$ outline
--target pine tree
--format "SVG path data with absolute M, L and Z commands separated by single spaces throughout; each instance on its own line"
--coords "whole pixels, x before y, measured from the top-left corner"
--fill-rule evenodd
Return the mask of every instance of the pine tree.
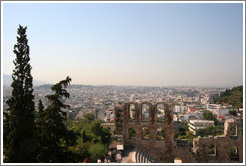
M 23 27 L 19 24 L 17 40 L 17 43 L 14 47 L 14 54 L 16 55 L 16 59 L 14 61 L 15 68 L 12 75 L 13 81 L 11 85 L 12 89 L 12 94 L 11 98 L 7 101 L 8 109 L 9 113 L 10 113 L 9 117 L 10 129 L 9 134 L 7 140 L 8 148 L 6 154 L 7 162 L 16 163 L 23 163 L 35 162 L 36 156 L 36 141 L 34 133 L 35 132 L 34 113 L 35 107 L 34 103 L 33 86 L 33 78 L 31 74 L 31 70 L 32 68 L 30 64 L 29 50 L 28 41 L 27 37 L 26 32 L 27 27 Z
M 71 107 L 68 105 L 64 104 L 64 100 L 70 96 L 66 89 L 72 79 L 68 77 L 64 80 L 63 80 L 51 87 L 51 89 L 54 93 L 54 94 L 46 96 L 50 104 L 43 112 L 41 115 L 39 123 L 42 124 L 38 126 L 43 126 L 40 131 L 40 135 L 41 135 L 40 139 L 41 149 L 39 155 L 39 161 L 49 163 L 47 162 L 57 163 L 64 162 L 68 162 L 72 161 L 68 158 L 72 156 L 68 151 L 68 146 L 72 143 L 71 139 L 72 133 L 67 130 L 65 126 L 64 121 L 67 119 L 65 110 Z

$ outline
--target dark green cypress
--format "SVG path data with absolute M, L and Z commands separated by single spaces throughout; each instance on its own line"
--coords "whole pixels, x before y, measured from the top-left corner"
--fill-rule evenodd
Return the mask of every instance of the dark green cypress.
M 68 158 L 72 156 L 68 151 L 68 147 L 71 142 L 71 134 L 66 128 L 64 122 L 67 118 L 65 110 L 71 107 L 68 105 L 64 104 L 64 100 L 70 96 L 66 89 L 72 79 L 68 77 L 64 80 L 63 80 L 51 87 L 51 90 L 55 93 L 53 94 L 45 96 L 48 100 L 50 105 L 47 107 L 41 115 L 41 126 L 43 126 L 40 131 L 40 136 L 41 134 L 40 140 L 41 148 L 39 156 L 39 161 L 41 162 L 50 163 L 48 162 L 55 163 L 68 162 L 72 161 Z
M 46 126 L 45 123 L 45 117 L 44 117 L 45 115 L 44 108 L 43 104 L 41 100 L 39 100 L 38 107 L 37 118 L 36 123 L 37 129 L 38 145 L 38 154 L 37 156 L 38 162 L 44 162 L 45 159 L 43 159 L 45 155 L 45 151 L 43 145 L 46 143 L 44 142 L 43 142 L 45 135 Z
M 16 163 L 28 163 L 36 161 L 36 141 L 34 133 L 35 132 L 34 113 L 35 107 L 34 103 L 33 86 L 33 78 L 31 74 L 31 70 L 32 68 L 30 64 L 29 50 L 28 41 L 27 37 L 26 32 L 27 27 L 23 27 L 19 24 L 17 40 L 17 43 L 14 47 L 14 54 L 16 55 L 16 59 L 13 61 L 15 68 L 12 75 L 13 81 L 11 85 L 12 89 L 12 96 L 7 102 L 9 114 L 10 129 L 9 134 L 7 140 L 8 148 L 6 154 L 7 162 Z
M 3 151 L 4 155 L 6 153 L 6 149 L 8 149 L 8 137 L 10 129 L 10 124 L 9 120 L 10 122 L 9 117 L 10 119 L 9 114 L 9 112 L 4 111 L 3 114 L 4 115 L 3 122 Z
M 41 114 L 43 113 L 44 109 L 44 107 L 41 100 L 39 100 L 38 107 L 38 113 Z

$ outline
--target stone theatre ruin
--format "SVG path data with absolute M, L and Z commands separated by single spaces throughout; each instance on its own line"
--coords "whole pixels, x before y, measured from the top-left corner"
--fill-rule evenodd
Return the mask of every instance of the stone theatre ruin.
M 146 102 L 141 103 L 129 102 L 121 106 L 115 107 L 115 129 L 114 134 L 121 135 L 122 139 L 121 141 L 124 146 L 132 146 L 136 148 L 135 161 L 141 163 L 148 162 L 173 163 L 177 159 L 184 163 L 230 163 L 234 162 L 238 163 L 243 162 L 243 137 L 241 132 L 239 132 L 238 125 L 238 121 L 234 119 L 227 120 L 224 125 L 224 134 L 220 136 L 200 137 L 194 139 L 192 146 L 188 145 L 186 141 L 174 139 L 174 130 L 172 104 L 168 104 L 163 102 L 153 104 Z M 236 132 L 231 133 L 230 129 L 232 126 L 236 127 Z M 230 151 L 234 151 L 233 155 Z

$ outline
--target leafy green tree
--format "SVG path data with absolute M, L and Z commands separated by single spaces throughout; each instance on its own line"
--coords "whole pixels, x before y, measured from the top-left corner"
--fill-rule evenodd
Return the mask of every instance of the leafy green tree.
M 102 127 L 101 125 L 102 121 L 95 119 L 93 114 L 85 114 L 83 119 L 75 123 L 73 123 L 73 126 L 69 128 L 74 131 L 77 135 L 76 145 L 69 147 L 70 151 L 74 152 L 73 153 L 76 158 L 76 162 L 83 162 L 87 157 L 89 160 L 89 162 L 94 162 L 99 158 L 105 155 L 105 152 L 111 141 L 111 136 L 110 129 L 106 127 Z
M 89 113 L 84 115 L 84 119 L 85 119 L 87 124 L 89 124 L 94 120 L 95 120 L 94 114 L 93 113 Z
M 70 146 L 69 149 L 73 154 L 74 158 L 74 162 L 81 162 L 85 160 L 86 158 L 90 158 L 89 148 L 90 150 L 90 148 L 94 143 L 88 141 L 84 142 L 83 138 L 81 137 L 76 140 L 76 145 L 74 146 Z
M 208 128 L 197 130 L 196 133 L 197 136 L 202 136 L 202 137 L 210 135 L 215 135 L 214 127 L 206 127 Z
M 68 77 L 64 80 L 63 80 L 51 87 L 51 90 L 55 93 L 46 96 L 50 104 L 43 112 L 40 117 L 42 125 L 43 126 L 40 131 L 40 144 L 42 148 L 39 154 L 39 161 L 48 163 L 49 162 L 59 163 L 62 162 L 72 162 L 72 154 L 68 151 L 68 147 L 72 145 L 74 140 L 73 139 L 73 133 L 67 130 L 64 123 L 66 119 L 66 114 L 65 110 L 71 107 L 68 105 L 64 104 L 64 100 L 70 96 L 66 89 L 72 79 Z
M 103 126 L 102 128 L 101 123 L 99 120 L 95 120 L 93 121 L 89 124 L 87 128 L 89 130 L 87 131 L 91 131 L 95 136 L 100 136 L 102 134 L 102 130 Z
M 83 142 L 85 142 L 89 141 L 89 140 L 86 135 L 85 132 L 84 128 L 82 131 L 81 139 L 82 137 Z
M 16 59 L 14 61 L 15 68 L 13 71 L 12 77 L 13 81 L 11 85 L 12 89 L 12 96 L 7 102 L 9 114 L 9 126 L 10 124 L 9 134 L 7 140 L 8 148 L 6 154 L 7 162 L 16 163 L 23 163 L 36 162 L 36 151 L 37 149 L 35 135 L 34 110 L 35 110 L 33 90 L 33 78 L 31 74 L 31 70 L 32 68 L 30 64 L 29 49 L 28 41 L 27 37 L 26 32 L 27 27 L 23 27 L 19 24 L 17 40 L 17 44 L 14 47 L 14 54 L 16 55 Z
M 178 128 L 175 128 L 174 132 L 174 136 L 175 140 L 176 138 L 180 138 L 179 139 L 184 137 L 185 135 L 186 137 L 186 134 L 189 130 L 189 126 L 188 125 L 184 123 L 178 122 L 179 126 Z
M 94 114 L 90 113 L 86 114 L 85 114 L 83 118 L 84 119 L 82 119 L 77 122 L 75 123 L 77 124 L 71 124 L 73 125 L 69 127 L 69 129 L 74 131 L 75 133 L 79 133 L 88 125 L 95 119 L 94 116 Z
M 215 133 L 214 131 L 215 135 L 213 136 L 219 135 L 223 135 L 224 133 L 224 124 L 219 125 L 215 126 Z
M 235 116 L 237 116 L 237 111 L 235 110 L 231 110 L 230 109 L 229 114 L 231 114 Z
M 102 144 L 106 145 L 104 146 L 109 146 L 109 144 L 110 144 L 112 140 L 111 136 L 110 129 L 109 127 L 104 127 L 102 130 L 101 140 Z
M 193 139 L 198 136 L 193 135 L 189 130 L 188 132 L 187 130 L 186 135 L 178 135 L 178 137 L 176 138 L 180 139 L 184 139 L 188 140 L 191 144 L 193 143 Z
M 214 127 L 210 126 L 212 127 L 208 127 L 204 129 L 200 129 L 196 131 L 196 136 L 199 136 L 206 137 L 210 135 L 215 136 L 219 135 L 223 135 L 224 131 L 224 125 L 218 125 Z
M 107 142 L 109 141 L 105 138 L 106 134 L 105 131 L 101 125 L 101 121 L 99 120 L 94 120 L 84 128 L 85 134 L 87 139 L 90 141 L 95 143 L 100 142 L 102 143 L 102 141 Z
M 207 110 L 205 110 L 202 115 L 203 116 L 203 120 L 213 120 L 216 126 L 218 123 L 218 119 L 217 121 L 216 115 L 214 115 L 211 111 Z
M 97 144 L 92 145 L 89 150 L 90 156 L 90 160 L 91 158 L 92 162 L 96 162 L 98 158 L 99 159 L 103 160 L 104 156 L 105 158 L 106 150 L 107 150 L 105 146 L 104 145 L 100 143 L 95 143 Z
M 186 135 L 187 131 L 189 131 L 189 129 L 188 125 L 184 125 L 178 129 L 180 135 Z

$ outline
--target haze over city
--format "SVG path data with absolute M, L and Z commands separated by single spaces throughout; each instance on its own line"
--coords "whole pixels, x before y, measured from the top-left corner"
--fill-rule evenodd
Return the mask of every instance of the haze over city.
M 111 85 L 170 86 L 182 85 L 199 86 L 235 86 L 243 84 L 243 4 L 231 3 L 226 4 L 214 3 L 185 3 L 181 4 L 161 3 L 154 4 L 150 3 L 57 3 L 4 3 L 3 8 L 3 51 L 2 57 L 3 73 L 11 74 L 14 68 L 13 60 L 16 59 L 12 49 L 16 43 L 17 29 L 19 25 L 27 26 L 27 37 L 29 41 L 32 72 L 34 79 L 51 83 L 55 83 L 67 76 L 72 77 L 72 84 Z

